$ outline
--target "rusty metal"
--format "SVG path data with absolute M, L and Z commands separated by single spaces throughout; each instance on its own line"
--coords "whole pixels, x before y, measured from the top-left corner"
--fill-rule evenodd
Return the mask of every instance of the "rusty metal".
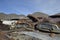
M 27 27 L 23 27 L 26 29 L 31 30 L 29 29 L 33 30 L 34 28 L 33 22 L 29 19 L 21 19 L 19 20 L 15 23 L 16 25 L 24 23 L 30 25 Z
M 48 19 L 50 17 L 48 15 L 41 12 L 36 12 L 32 14 L 30 14 L 26 17 L 28 17 L 34 21 L 34 20 L 35 18 L 36 22 L 41 22 L 44 18 Z M 34 19 L 32 19 L 33 17 Z
M 31 15 L 26 16 L 29 17 L 31 17 L 38 21 L 40 20 L 35 16 Z

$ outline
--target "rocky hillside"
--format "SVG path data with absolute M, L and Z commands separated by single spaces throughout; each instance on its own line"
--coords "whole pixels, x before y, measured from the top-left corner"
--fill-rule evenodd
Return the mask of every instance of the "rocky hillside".
M 0 19 L 17 19 L 24 18 L 28 18 L 24 15 L 20 15 L 14 14 L 8 14 L 0 13 Z

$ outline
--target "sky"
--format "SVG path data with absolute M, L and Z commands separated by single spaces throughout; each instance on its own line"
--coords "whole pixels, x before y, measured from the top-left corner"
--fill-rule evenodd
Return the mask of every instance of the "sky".
M 14 13 L 18 14 L 22 14 L 26 15 L 31 14 L 35 12 L 41 12 L 51 15 L 58 13 L 60 13 L 60 0 L 0 0 L 0 12 L 3 12 L 7 14 Z

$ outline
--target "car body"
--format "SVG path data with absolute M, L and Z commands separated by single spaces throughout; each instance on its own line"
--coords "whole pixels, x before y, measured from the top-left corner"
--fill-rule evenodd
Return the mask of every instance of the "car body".
M 22 20 L 18 20 L 15 24 L 16 24 L 16 28 L 26 27 L 31 28 L 33 28 L 33 24 L 31 20 L 30 22 L 28 19 L 20 19 Z
M 14 21 L 11 25 L 10 29 L 13 30 L 18 30 L 16 29 L 20 30 L 23 30 L 28 29 L 29 31 L 29 27 L 31 29 L 32 27 L 32 30 L 34 26 L 31 20 L 29 19 L 19 19 L 18 21 L 17 19 L 15 23 Z
M 38 23 L 35 27 L 35 29 L 45 31 L 49 32 L 60 33 L 60 29 L 56 24 L 48 23 Z

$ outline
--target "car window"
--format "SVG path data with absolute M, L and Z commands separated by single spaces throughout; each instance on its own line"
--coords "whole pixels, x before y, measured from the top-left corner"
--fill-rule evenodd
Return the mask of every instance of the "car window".
M 43 23 L 39 25 L 41 28 L 51 28 L 52 26 L 52 25 L 47 23 Z
M 23 23 L 21 24 L 17 24 L 16 27 L 28 27 L 30 25 Z
M 52 28 L 56 30 L 57 29 L 59 29 L 57 27 L 53 25 Z

